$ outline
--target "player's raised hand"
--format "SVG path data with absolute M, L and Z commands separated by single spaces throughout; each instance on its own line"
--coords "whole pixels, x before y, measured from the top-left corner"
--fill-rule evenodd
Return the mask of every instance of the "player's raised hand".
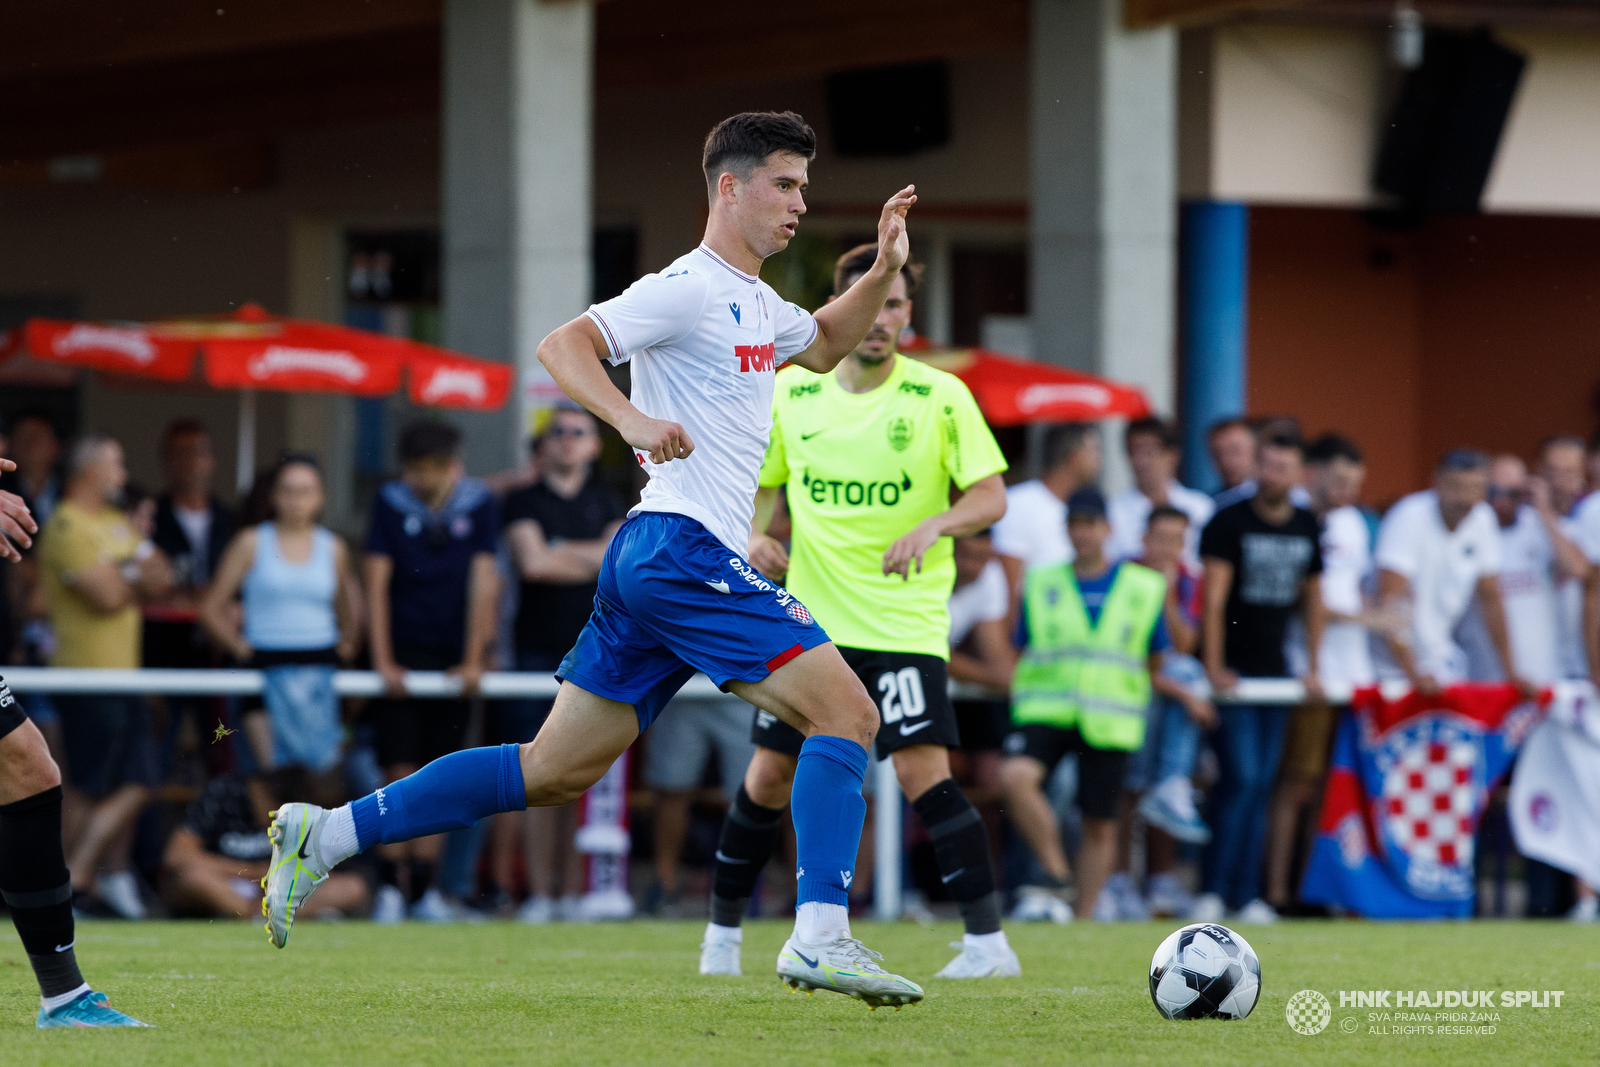
M 649 458 L 651 462 L 659 464 L 688 457 L 695 447 L 686 430 L 677 423 L 654 419 L 640 413 L 617 427 L 629 445 Z
M 902 268 L 909 256 L 909 239 L 906 226 L 906 214 L 917 199 L 914 185 L 908 185 L 888 200 L 884 206 L 878 226 L 879 248 L 879 257 L 889 269 L 891 276 Z

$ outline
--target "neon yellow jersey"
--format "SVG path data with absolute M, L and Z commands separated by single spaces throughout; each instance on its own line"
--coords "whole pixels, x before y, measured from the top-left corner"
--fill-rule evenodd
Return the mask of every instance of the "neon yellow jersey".
M 774 392 L 772 432 L 760 478 L 761 486 L 787 485 L 793 530 L 787 586 L 839 645 L 876 651 L 923 653 L 948 658 L 948 604 L 955 573 L 951 538 L 942 538 L 927 551 L 920 575 L 913 566 L 910 580 L 881 573 L 885 549 L 924 519 L 949 508 L 951 482 L 963 489 L 1007 466 L 967 387 L 954 376 L 897 354 L 893 371 L 883 384 L 866 394 L 847 393 L 832 374 L 818 375 L 793 365 L 779 374 Z

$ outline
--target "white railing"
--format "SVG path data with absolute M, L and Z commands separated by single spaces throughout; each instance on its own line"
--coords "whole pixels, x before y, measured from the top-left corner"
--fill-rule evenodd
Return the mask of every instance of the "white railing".
M 127 693 L 170 695 L 253 695 L 262 692 L 263 674 L 255 670 L 104 669 L 6 667 L 0 674 L 14 691 L 66 694 Z M 873 782 L 878 805 L 874 826 L 875 862 L 875 916 L 892 921 L 901 915 L 902 818 L 889 815 L 889 802 L 902 800 L 892 760 L 877 762 Z M 554 698 L 560 684 L 553 674 L 525 672 L 488 672 L 481 677 L 480 694 L 487 699 Z M 1297 679 L 1243 679 L 1234 691 L 1216 698 L 1219 702 L 1294 705 L 1305 701 L 1305 689 Z M 407 672 L 407 694 L 420 698 L 449 698 L 461 695 L 460 680 L 444 672 Z M 343 696 L 377 697 L 384 693 L 382 677 L 373 671 L 338 671 L 335 675 L 335 690 Z M 720 691 L 705 674 L 697 674 L 679 691 L 682 697 L 740 699 Z M 952 686 L 953 695 L 963 698 L 995 698 L 995 694 L 959 684 Z M 1402 696 L 1410 687 L 1402 679 L 1382 684 L 1385 697 Z M 1335 703 L 1349 701 L 1350 689 L 1330 688 L 1324 695 Z M 1588 683 L 1556 683 L 1558 688 Z

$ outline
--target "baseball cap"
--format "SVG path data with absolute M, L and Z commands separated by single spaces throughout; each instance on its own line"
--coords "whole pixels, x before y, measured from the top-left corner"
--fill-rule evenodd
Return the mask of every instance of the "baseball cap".
M 1090 486 L 1076 490 L 1069 497 L 1067 501 L 1068 522 L 1080 519 L 1087 521 L 1105 518 L 1107 513 L 1105 497 L 1097 487 Z

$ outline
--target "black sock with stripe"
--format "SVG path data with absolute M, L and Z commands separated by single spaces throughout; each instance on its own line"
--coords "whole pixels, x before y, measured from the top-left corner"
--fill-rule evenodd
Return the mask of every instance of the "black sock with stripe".
M 74 956 L 75 927 L 71 903 L 72 889 L 62 845 L 62 789 L 57 786 L 0 808 L 0 889 L 45 998 L 58 997 L 85 985 Z
M 718 926 L 738 927 L 746 911 L 757 880 L 770 859 L 775 846 L 783 810 L 764 807 L 753 802 L 742 783 L 722 827 L 716 854 L 711 921 Z
M 977 935 L 993 933 L 1001 929 L 1000 898 L 995 886 L 986 828 L 980 815 L 951 777 L 931 787 L 914 801 L 912 806 L 932 837 L 941 878 L 961 912 L 967 933 Z

